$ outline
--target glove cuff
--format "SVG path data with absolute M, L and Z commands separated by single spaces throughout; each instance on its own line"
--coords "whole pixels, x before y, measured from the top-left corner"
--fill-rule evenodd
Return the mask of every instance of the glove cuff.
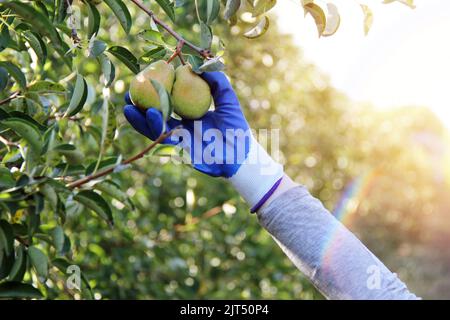
M 267 194 L 273 192 L 276 188 L 284 174 L 283 166 L 273 160 L 260 144 L 252 137 L 251 140 L 249 152 L 247 157 L 243 164 L 239 168 L 235 174 L 228 179 L 234 187 L 249 205 L 252 209 L 252 212 L 256 211 L 255 207 L 259 207 L 264 203 L 263 199 L 267 199 Z

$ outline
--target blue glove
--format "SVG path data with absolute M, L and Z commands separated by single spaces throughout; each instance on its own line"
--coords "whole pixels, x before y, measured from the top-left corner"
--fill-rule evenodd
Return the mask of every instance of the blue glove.
M 165 144 L 176 145 L 182 148 L 190 155 L 191 163 L 195 169 L 213 177 L 223 177 L 229 180 L 242 196 L 255 210 L 260 207 L 279 183 L 283 174 L 283 167 L 273 160 L 252 136 L 249 126 L 243 114 L 237 97 L 229 81 L 222 72 L 208 72 L 201 75 L 204 80 L 209 84 L 215 107 L 214 111 L 209 111 L 201 118 L 197 120 L 178 119 L 170 118 L 166 124 L 166 131 L 176 128 L 175 132 L 161 143 Z M 163 118 L 161 112 L 154 108 L 149 108 L 145 112 L 133 105 L 127 92 L 125 99 L 127 104 L 124 109 L 124 116 L 136 130 L 152 140 L 156 140 L 163 131 Z

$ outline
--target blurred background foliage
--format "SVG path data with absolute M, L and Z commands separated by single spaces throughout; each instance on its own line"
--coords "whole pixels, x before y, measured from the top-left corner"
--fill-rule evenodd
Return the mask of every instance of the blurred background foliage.
M 232 26 L 221 18 L 212 28 L 225 47 L 226 71 L 238 94 L 245 114 L 253 129 L 280 129 L 280 151 L 277 155 L 290 176 L 307 187 L 382 260 L 407 283 L 411 290 L 425 298 L 450 298 L 450 255 L 446 248 L 450 238 L 450 225 L 446 215 L 450 211 L 448 169 L 448 133 L 435 116 L 424 107 L 406 106 L 385 113 L 367 105 L 357 105 L 331 86 L 326 76 L 304 58 L 289 36 L 280 34 L 276 26 L 276 17 L 272 17 L 271 26 L 263 37 L 250 40 L 240 35 L 251 26 L 243 20 Z M 50 299 L 84 298 L 127 299 L 195 298 L 224 299 L 240 298 L 319 299 L 323 298 L 284 255 L 232 188 L 223 181 L 205 176 L 186 166 L 171 163 L 168 158 L 154 154 L 135 162 L 131 168 L 110 175 L 108 179 L 118 185 L 132 203 L 105 196 L 113 211 L 114 228 L 94 217 L 82 206 L 66 206 L 64 232 L 70 238 L 71 248 L 63 256 L 80 267 L 92 288 L 91 293 L 84 284 L 81 292 L 66 288 L 67 274 L 59 272 L 53 263 L 47 280 L 42 283 L 33 270 L 25 274 L 24 281 L 33 283 Z M 102 95 L 101 70 L 95 59 L 78 54 L 74 62 L 90 87 L 85 109 L 74 119 L 58 119 L 59 135 L 63 141 L 74 144 L 83 155 L 77 166 L 96 163 L 99 155 L 99 132 L 102 125 Z M 150 142 L 131 128 L 122 115 L 123 98 L 133 73 L 118 62 L 111 92 L 110 111 L 116 123 L 116 132 L 104 151 L 103 159 L 120 155 L 125 158 L 139 152 Z M 106 6 L 100 5 L 101 27 L 97 38 L 111 45 L 126 46 L 137 58 L 144 53 L 143 44 L 136 35 L 149 24 L 148 17 L 134 7 L 129 7 L 133 21 L 131 32 L 127 35 Z M 178 32 L 198 43 L 200 36 L 193 3 L 176 10 Z M 47 202 L 40 215 L 40 234 L 50 234 L 61 221 Z M 25 74 L 35 72 L 28 56 L 8 49 L 1 52 L 1 60 L 17 63 Z M 28 224 L 27 209 L 20 206 L 15 209 L 2 207 L 0 216 L 15 225 Z M 45 77 L 56 81 L 71 73 L 48 65 L 45 69 Z M 58 255 L 50 244 L 36 237 L 35 244 L 53 260 Z M 6 161 L 7 146 L 0 143 L 2 166 L 16 172 L 18 163 Z M 21 109 L 20 105 L 11 103 L 1 107 L 8 112 Z M 146 0 L 146 4 L 164 18 L 159 6 Z M 33 117 L 39 121 L 45 118 L 37 112 Z M 82 16 L 86 16 L 85 7 L 80 5 Z M 9 95 L 5 92 L 0 93 L 1 100 Z M 219 43 L 215 37 L 213 47 Z

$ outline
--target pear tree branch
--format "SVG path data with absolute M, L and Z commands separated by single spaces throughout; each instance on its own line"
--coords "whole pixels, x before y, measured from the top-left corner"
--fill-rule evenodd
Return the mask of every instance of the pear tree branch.
M 5 104 L 14 99 L 20 95 L 20 91 L 17 91 L 13 93 L 8 97 L 0 101 L 0 105 L 1 105 Z
M 129 164 L 143 157 L 150 151 L 160 143 L 167 138 L 177 129 L 176 128 L 168 132 L 160 135 L 154 142 L 134 156 L 125 160 L 119 164 L 113 167 L 103 170 L 80 179 L 70 183 L 65 186 L 71 189 L 77 188 L 91 181 L 114 172 L 117 167 Z
M 182 64 L 185 65 L 186 63 L 186 62 L 182 55 L 181 51 L 183 46 L 185 42 L 186 41 L 182 40 L 178 42 L 176 49 L 172 56 L 167 60 L 167 63 L 169 63 L 175 58 L 178 56 Z
M 180 34 L 175 31 L 169 26 L 157 17 L 155 16 L 154 12 L 146 8 L 140 0 L 129 0 L 132 2 L 153 19 L 153 21 L 164 29 L 172 36 L 178 41 L 178 43 L 182 42 L 182 44 L 187 46 L 198 53 L 204 58 L 211 58 L 212 56 L 210 50 L 199 47 L 188 41 L 183 38 Z
M 174 226 L 176 231 L 179 232 L 185 232 L 189 230 L 189 227 L 194 225 L 200 222 L 201 221 L 208 219 L 222 212 L 223 211 L 222 206 L 216 206 L 203 213 L 200 217 L 194 217 L 189 220 L 186 224 L 178 224 Z

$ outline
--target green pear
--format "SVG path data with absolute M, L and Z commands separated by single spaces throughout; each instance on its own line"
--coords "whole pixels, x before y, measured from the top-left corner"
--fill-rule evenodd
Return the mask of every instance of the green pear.
M 211 95 L 209 86 L 206 81 L 205 81 L 195 73 L 194 73 L 189 65 L 185 65 L 177 68 L 175 74 L 175 82 L 173 86 L 171 97 L 172 104 L 175 112 L 176 113 L 183 118 L 190 119 L 197 119 L 202 117 L 209 109 L 211 102 Z
M 175 71 L 173 66 L 165 61 L 160 60 L 151 64 L 135 76 L 135 78 L 131 81 L 129 90 L 131 99 L 134 105 L 144 110 L 150 107 L 160 109 L 159 95 L 153 86 L 150 80 L 152 79 L 157 81 L 162 84 L 169 93 L 171 92 L 175 76 Z

